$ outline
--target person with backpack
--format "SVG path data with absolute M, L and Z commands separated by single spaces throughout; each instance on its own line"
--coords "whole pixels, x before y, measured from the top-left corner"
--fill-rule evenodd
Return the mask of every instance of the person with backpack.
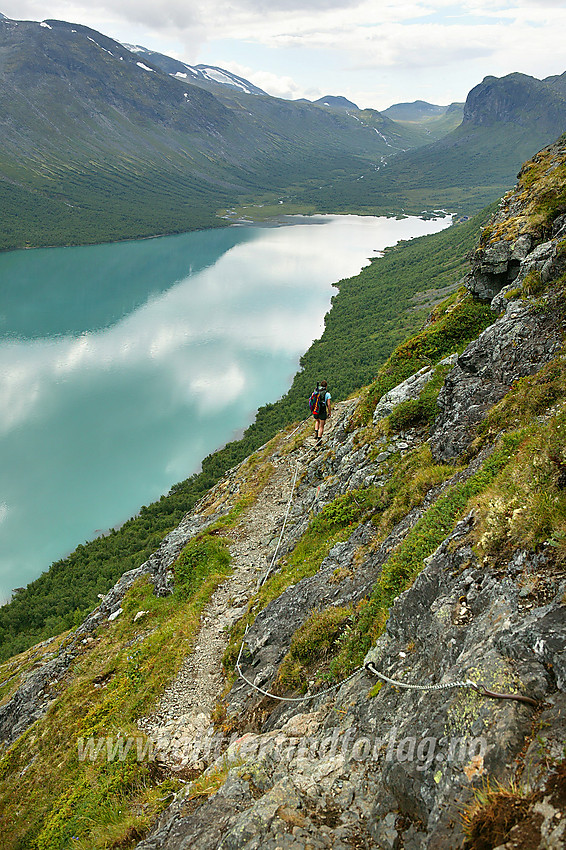
M 313 392 L 309 400 L 309 405 L 315 421 L 315 434 L 316 444 L 320 443 L 327 418 L 331 416 L 331 395 L 328 391 L 326 380 L 322 380 Z

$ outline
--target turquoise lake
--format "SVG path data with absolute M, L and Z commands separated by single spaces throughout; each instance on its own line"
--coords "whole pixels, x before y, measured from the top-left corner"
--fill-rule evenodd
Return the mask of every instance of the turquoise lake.
M 425 221 L 417 218 L 393 219 L 350 216 L 290 217 L 276 226 L 235 226 L 177 236 L 78 248 L 41 249 L 0 254 L 0 603 L 8 599 L 13 588 L 25 585 L 76 546 L 121 523 L 199 468 L 202 458 L 231 439 L 251 423 L 258 407 L 281 397 L 289 388 L 301 354 L 321 335 L 333 292 L 332 283 L 357 273 L 378 252 L 400 240 L 439 231 L 450 223 L 450 217 Z

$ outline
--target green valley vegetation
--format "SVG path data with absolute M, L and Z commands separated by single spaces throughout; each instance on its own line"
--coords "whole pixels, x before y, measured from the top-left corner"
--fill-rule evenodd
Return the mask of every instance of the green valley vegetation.
M 412 315 L 419 332 L 391 347 L 362 388 L 341 411 L 341 423 L 321 451 L 307 452 L 310 423 L 278 433 L 202 501 L 206 516 L 223 517 L 189 540 L 173 565 L 174 591 L 158 598 L 149 579 L 137 580 L 122 599 L 120 616 L 103 617 L 92 631 L 61 635 L 0 664 L 0 699 L 4 705 L 19 690 L 4 719 L 18 718 L 20 733 L 0 757 L 3 835 L 7 850 L 131 849 L 152 830 L 148 843 L 163 847 L 169 839 L 216 848 L 227 836 L 239 847 L 250 837 L 274 847 L 296 823 L 312 836 L 354 835 L 355 843 L 376 843 L 365 822 L 383 801 L 401 841 L 453 838 L 472 850 L 506 841 L 513 825 L 525 826 L 522 836 L 541 833 L 540 800 L 560 824 L 566 772 L 562 718 L 555 708 L 563 697 L 560 662 L 566 540 L 566 360 L 564 352 L 566 275 L 559 236 L 552 237 L 557 260 L 546 280 L 518 287 L 510 298 L 533 329 L 520 353 L 524 359 L 532 342 L 538 368 L 530 373 L 516 357 L 517 334 L 504 332 L 506 319 L 456 285 L 462 268 L 450 266 L 450 230 L 391 250 L 351 281 L 370 294 L 396 273 L 406 307 L 415 293 L 425 292 L 434 309 L 423 327 L 418 309 Z M 211 717 L 222 748 L 201 761 L 202 726 L 190 727 L 183 749 L 176 744 L 191 722 L 178 702 L 173 723 L 159 700 L 192 650 L 209 660 L 210 648 L 199 631 L 200 617 L 215 588 L 247 568 L 251 559 L 268 553 L 283 517 L 287 484 L 295 505 L 279 559 L 243 597 L 230 598 L 232 631 L 223 664 L 232 673 L 246 625 L 251 624 L 243 659 L 259 693 L 231 687 L 230 676 Z M 429 440 L 430 405 L 445 374 L 439 360 L 463 347 L 491 323 L 473 360 L 451 374 L 450 428 L 465 428 L 466 443 L 440 460 Z M 459 424 L 454 412 L 462 407 L 453 387 L 477 375 L 485 354 L 488 362 L 516 365 L 503 386 L 489 374 L 480 391 L 489 393 L 481 415 Z M 379 396 L 425 364 L 433 374 L 411 408 L 401 405 L 379 420 L 374 414 Z M 20 699 L 27 674 L 59 652 L 67 666 L 57 681 L 45 667 L 44 705 Z M 279 415 L 285 423 L 294 404 L 307 404 L 291 390 L 284 404 L 271 406 L 243 442 L 232 444 L 233 458 L 263 437 Z M 490 743 L 490 760 L 466 747 L 460 762 L 449 760 L 451 737 L 460 746 L 477 727 Z M 431 742 L 443 744 L 442 759 L 408 755 L 415 721 Z M 492 701 L 468 688 L 447 694 L 436 689 L 473 682 L 497 692 L 489 696 L 530 700 L 537 708 Z M 280 505 L 269 528 L 261 523 L 253 547 L 237 550 L 268 503 Z M 386 686 L 358 670 L 369 648 L 375 665 L 394 681 Z M 439 277 L 416 275 L 419 243 L 425 258 L 431 245 Z M 350 281 L 341 281 L 331 316 L 348 316 Z M 317 701 L 284 708 L 270 697 L 308 692 Z M 175 744 L 167 762 L 149 757 L 161 734 Z M 138 728 L 156 706 L 159 725 L 152 743 Z M 476 241 L 479 220 L 452 229 L 466 239 Z M 429 694 L 401 693 L 401 684 L 435 689 Z M 296 479 L 282 461 L 287 457 L 304 471 Z M 357 736 L 349 758 L 342 738 L 344 733 Z M 356 669 L 346 686 L 322 693 Z M 227 620 L 211 617 L 224 640 Z M 337 759 L 329 747 L 334 740 L 342 747 Z M 537 346 L 548 329 L 546 354 Z M 370 828 L 384 823 L 383 809 Z M 545 640 L 547 656 L 534 648 Z M 425 760 L 430 773 L 418 777 Z M 201 710 L 196 697 L 187 708 Z M 478 397 L 472 389 L 468 409 Z
M 332 184 L 344 175 L 358 174 L 387 151 L 406 149 L 423 141 L 379 113 L 362 119 L 311 104 L 286 101 L 264 95 L 241 95 L 228 91 L 208 91 L 185 80 L 174 79 L 148 59 L 139 64 L 138 56 L 108 37 L 86 27 L 55 21 L 43 28 L 38 23 L 0 20 L 0 120 L 3 142 L 0 154 L 0 197 L 3 213 L 0 231 L 0 249 L 90 243 L 185 231 L 223 224 L 216 212 L 269 192 L 292 194 L 296 188 Z
M 373 109 L 337 109 L 307 102 L 286 101 L 263 94 L 247 94 L 216 85 L 210 91 L 185 79 L 174 79 L 166 69 L 173 60 L 149 53 L 140 64 L 138 56 L 110 38 L 86 27 L 53 20 L 43 29 L 38 23 L 0 20 L 0 125 L 3 143 L 0 153 L 0 201 L 3 213 L 0 229 L 0 250 L 37 246 L 97 243 L 213 227 L 242 214 L 260 217 L 291 212 L 420 213 L 442 208 L 471 216 L 506 192 L 523 160 L 563 131 L 566 108 L 559 78 L 544 82 L 521 74 L 486 79 L 470 93 L 464 109 L 456 104 L 441 115 L 420 116 L 398 121 Z
M 401 210 L 411 214 L 427 209 L 444 208 L 469 213 L 480 209 L 502 196 L 524 162 L 539 150 L 553 141 L 564 131 L 566 103 L 562 89 L 563 80 L 538 80 L 523 74 L 513 73 L 502 78 L 488 77 L 469 93 L 464 110 L 464 119 L 458 127 L 433 143 L 423 147 L 416 147 L 399 156 L 387 157 L 387 164 L 363 172 L 363 180 L 346 176 L 330 190 L 325 186 L 304 190 L 297 199 L 319 206 L 334 202 L 334 194 L 338 189 L 339 199 L 334 211 L 344 211 L 355 205 L 361 210 Z
M 140 513 L 109 534 L 78 546 L 72 554 L 52 565 L 48 571 L 16 593 L 10 603 L 0 608 L 0 659 L 5 659 L 44 639 L 77 625 L 98 602 L 98 594 L 104 594 L 123 573 L 142 564 L 158 547 L 161 540 L 227 470 L 243 460 L 285 426 L 304 419 L 309 413 L 306 401 L 318 379 L 326 375 L 335 399 L 344 398 L 361 386 L 370 383 L 393 349 L 417 329 L 433 305 L 447 296 L 468 268 L 464 257 L 472 249 L 491 212 L 489 208 L 470 221 L 450 227 L 440 233 L 404 242 L 389 250 L 351 279 L 339 281 L 323 334 L 301 359 L 301 366 L 288 393 L 280 401 L 262 407 L 241 440 L 232 442 L 203 460 L 201 472 L 180 483 L 158 501 L 140 509 Z M 383 392 L 421 366 L 439 360 L 444 353 L 442 345 L 433 348 L 426 333 L 427 346 L 413 347 L 409 357 L 401 347 L 402 356 L 387 367 Z M 451 346 L 462 345 L 481 329 L 487 310 L 468 301 L 459 309 L 469 315 L 466 326 L 458 330 L 458 317 L 449 311 L 447 319 L 453 326 Z M 368 394 L 373 399 L 375 387 L 372 383 Z

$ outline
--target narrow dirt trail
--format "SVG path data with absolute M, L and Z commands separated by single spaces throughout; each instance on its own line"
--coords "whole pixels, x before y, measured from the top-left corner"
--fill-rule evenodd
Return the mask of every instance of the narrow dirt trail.
M 186 731 L 193 727 L 202 731 L 210 724 L 210 716 L 223 689 L 222 658 L 228 644 L 230 627 L 245 613 L 247 604 L 268 567 L 283 522 L 291 492 L 295 468 L 294 455 L 272 459 L 275 469 L 267 483 L 238 525 L 223 532 L 223 537 L 227 539 L 231 557 L 232 575 L 216 589 L 201 615 L 201 627 L 193 650 L 187 657 L 180 671 L 164 693 L 160 705 L 152 715 L 140 720 L 139 727 L 154 740 L 160 739 L 166 729 L 169 734 L 174 726 Z
M 284 520 L 291 495 L 297 464 L 306 462 L 315 445 L 313 437 L 309 436 L 301 447 L 285 456 L 277 454 L 270 458 L 274 471 L 256 499 L 236 526 L 223 532 L 223 537 L 227 539 L 231 557 L 232 574 L 216 589 L 201 615 L 201 627 L 194 647 L 175 678 L 165 691 L 158 707 L 151 715 L 138 721 L 138 727 L 156 743 L 160 762 L 175 772 L 184 767 L 204 766 L 200 760 L 198 742 L 212 734 L 212 713 L 223 691 L 222 658 L 229 642 L 230 628 L 245 612 L 250 599 L 269 567 Z M 334 423 L 329 421 L 325 434 L 324 446 Z

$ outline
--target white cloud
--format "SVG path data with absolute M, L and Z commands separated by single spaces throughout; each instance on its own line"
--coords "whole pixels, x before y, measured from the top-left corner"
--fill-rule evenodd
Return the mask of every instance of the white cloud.
M 246 79 L 272 96 L 292 100 L 306 96 L 310 98 L 315 98 L 320 97 L 322 93 L 315 89 L 310 89 L 309 94 L 305 95 L 305 91 L 303 87 L 294 80 L 291 76 L 283 75 L 278 75 L 272 72 L 254 69 L 236 62 L 228 62 L 223 65 L 224 69 Z
M 214 63 L 232 69 L 275 96 L 293 99 L 304 96 L 314 99 L 322 94 L 357 94 L 353 99 L 362 105 L 383 108 L 396 100 L 423 97 L 439 102 L 464 99 L 469 89 L 489 74 L 500 76 L 517 70 L 540 77 L 563 72 L 562 58 L 566 11 L 561 0 L 411 0 L 404 5 L 395 0 L 307 0 L 210 0 L 206 4 L 192 0 L 165 0 L 159 4 L 145 0 L 53 0 L 47 8 L 41 0 L 5 0 L 3 10 L 8 16 L 39 19 L 52 17 L 84 23 L 122 41 L 139 43 L 189 62 L 210 62 L 207 45 L 215 45 Z M 221 45 L 240 45 L 237 52 L 223 62 Z M 435 97 L 434 91 L 446 92 Z
M 198 407 L 201 413 L 219 412 L 234 402 L 245 389 L 246 381 L 245 375 L 238 365 L 233 362 L 228 369 L 220 368 L 200 374 L 189 383 L 191 393 L 195 398 Z
M 42 391 L 43 374 L 38 368 L 38 359 L 36 355 L 40 350 L 41 346 L 32 345 L 24 354 L 21 344 L 8 342 L 0 350 L 0 407 L 0 434 L 10 431 L 31 416 L 41 401 Z

